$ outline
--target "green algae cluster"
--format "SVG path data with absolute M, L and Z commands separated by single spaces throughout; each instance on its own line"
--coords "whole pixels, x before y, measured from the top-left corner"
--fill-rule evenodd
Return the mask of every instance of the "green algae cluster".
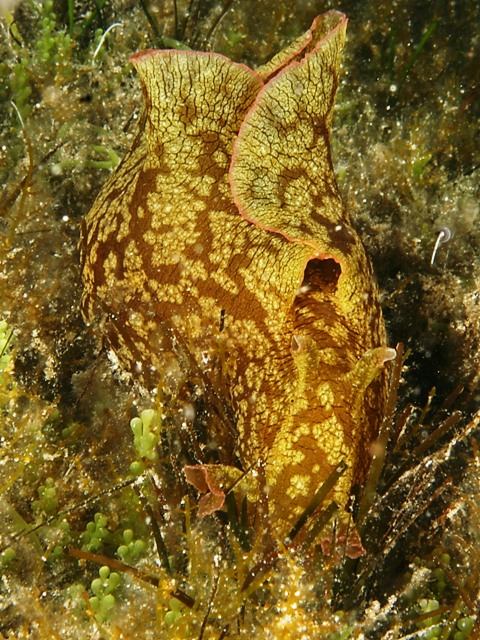
M 342 84 L 334 124 L 334 153 L 340 187 L 374 262 L 392 346 L 401 341 L 410 352 L 394 378 L 389 419 L 384 428 L 385 453 L 361 524 L 367 555 L 356 561 L 347 559 L 340 544 L 328 557 L 315 548 L 303 551 L 268 546 L 244 517 L 243 507 L 232 498 L 223 512 L 200 521 L 196 516 L 197 493 L 184 482 L 183 464 L 195 462 L 201 449 L 232 445 L 217 416 L 222 414 L 191 370 L 166 379 L 162 397 L 149 398 L 124 378 L 99 344 L 94 327 L 85 327 L 79 315 L 78 226 L 112 168 L 130 144 L 142 99 L 128 60 L 130 53 L 176 40 L 194 48 L 216 50 L 248 64 L 261 64 L 309 25 L 314 15 L 330 8 L 326 3 L 286 2 L 177 3 L 106 1 L 22 0 L 3 10 L 0 20 L 0 412 L 0 633 L 3 638 L 322 638 L 435 638 L 459 640 L 476 637 L 480 586 L 480 536 L 478 427 L 480 342 L 480 233 L 477 124 L 479 119 L 477 41 L 480 13 L 476 3 L 352 2 L 340 3 L 350 20 Z M 451 230 L 451 240 L 439 245 L 432 264 L 432 256 L 440 228 Z

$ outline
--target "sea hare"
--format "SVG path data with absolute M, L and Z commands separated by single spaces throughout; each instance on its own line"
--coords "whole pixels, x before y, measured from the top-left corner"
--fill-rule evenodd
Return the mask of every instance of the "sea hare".
M 172 334 L 187 349 L 215 387 L 222 390 L 235 417 L 237 453 L 246 477 L 263 477 L 269 520 L 277 535 L 287 535 L 319 487 L 343 459 L 348 467 L 330 494 L 343 508 L 347 505 L 353 486 L 362 483 L 368 464 L 370 442 L 375 438 L 384 410 L 386 379 L 384 365 L 395 353 L 386 347 L 385 331 L 371 265 L 339 195 L 332 164 L 329 137 L 347 21 L 343 14 L 331 11 L 315 19 L 310 30 L 257 71 L 217 54 L 174 50 L 144 51 L 132 57 L 142 85 L 146 106 L 134 144 L 99 195 L 83 223 L 80 242 L 83 286 L 82 312 L 87 321 L 97 323 L 123 368 L 150 388 L 159 385 L 165 354 L 172 349 Z M 208 490 L 208 479 L 221 476 L 222 467 L 206 465 L 202 481 L 190 467 L 189 480 Z M 221 493 L 213 487 L 213 509 L 221 505 Z M 261 463 L 262 474 L 254 473 Z

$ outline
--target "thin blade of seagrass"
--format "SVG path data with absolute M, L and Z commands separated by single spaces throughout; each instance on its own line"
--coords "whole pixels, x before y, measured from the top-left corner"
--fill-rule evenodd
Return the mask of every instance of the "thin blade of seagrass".
M 192 597 L 187 594 L 182 590 L 178 588 L 170 592 L 171 596 L 176 599 L 187 607 L 191 609 L 195 606 L 195 601 Z
M 168 549 L 165 543 L 157 517 L 158 511 L 160 516 L 163 520 L 163 514 L 161 509 L 156 508 L 154 509 L 142 491 L 141 486 L 136 486 L 137 492 L 142 507 L 149 519 L 157 550 L 161 566 L 170 574 L 172 574 L 172 569 L 170 565 Z M 148 478 L 153 486 L 156 491 L 156 485 L 150 475 L 148 473 Z
M 274 562 L 278 557 L 278 550 L 275 548 L 268 548 L 265 552 L 262 559 L 252 567 L 246 576 L 241 588 L 241 592 L 245 592 L 247 593 L 246 597 L 260 587 L 267 578 L 266 574 L 273 568 Z
M 304 526 L 307 521 L 318 507 L 324 501 L 328 494 L 334 487 L 338 480 L 343 474 L 347 468 L 346 462 L 341 461 L 339 465 L 333 470 L 325 482 L 320 487 L 304 511 L 291 530 L 285 542 L 287 547 L 295 538 Z M 323 516 L 325 512 L 321 512 Z M 323 522 L 323 517 L 320 518 Z
M 312 529 L 310 530 L 300 548 L 299 553 L 300 557 L 304 557 L 319 534 L 333 517 L 339 509 L 339 505 L 333 501 L 319 514 Z
M 186 377 L 192 380 L 196 379 L 200 381 L 203 388 L 202 390 L 205 395 L 208 409 L 214 413 L 219 419 L 223 428 L 231 439 L 236 436 L 235 421 L 235 417 L 229 404 L 226 399 L 228 397 L 225 389 L 226 381 L 222 373 L 220 376 L 220 388 L 214 387 L 211 380 L 203 368 L 199 366 L 186 339 L 174 331 L 168 320 L 158 321 L 163 333 L 165 339 L 169 346 L 175 354 Z M 197 460 L 202 462 L 202 456 L 198 456 Z M 194 438 L 193 432 L 190 437 Z
M 213 582 L 206 612 L 203 619 L 198 637 L 198 640 L 203 640 L 204 634 L 213 605 L 214 599 L 217 592 L 218 587 L 219 577 L 218 567 L 215 567 L 215 572 L 213 578 Z
M 235 496 L 232 491 L 226 493 L 225 501 L 229 526 L 238 540 L 243 550 L 248 550 L 249 546 L 250 546 L 247 533 L 248 529 L 248 525 L 246 515 L 246 498 L 243 498 L 241 502 L 241 509 L 239 515 Z
M 389 439 L 390 439 L 398 392 L 402 370 L 405 360 L 403 344 L 399 343 L 396 348 L 396 356 L 394 362 L 386 405 L 384 417 L 381 424 L 378 436 L 374 445 L 374 453 L 365 484 L 365 487 L 360 502 L 356 519 L 358 526 L 362 522 L 372 505 L 378 484 L 383 468 Z
M 8 513 L 8 517 L 19 530 L 14 533 L 10 533 L 4 530 L 1 534 L 6 534 L 10 537 L 4 543 L 0 545 L 0 554 L 12 544 L 28 536 L 32 544 L 38 547 L 39 553 L 43 553 L 43 550 L 38 539 L 34 534 L 40 529 L 49 525 L 54 521 L 72 513 L 83 509 L 98 501 L 103 497 L 112 495 L 118 491 L 130 486 L 135 487 L 139 480 L 138 478 L 130 478 L 125 481 L 98 493 L 85 499 L 84 501 L 61 510 L 30 527 L 4 498 L 0 498 L 0 514 L 2 521 L 6 521 L 5 513 Z
M 96 563 L 102 566 L 105 565 L 115 570 L 132 575 L 133 577 L 156 587 L 158 587 L 160 582 L 160 577 L 147 574 L 137 568 L 114 559 L 103 555 L 74 548 L 68 548 L 68 554 L 73 557 L 83 560 L 85 560 Z
M 413 458 L 418 457 L 439 441 L 440 438 L 456 425 L 457 425 L 463 416 L 462 412 L 458 411 L 455 411 L 447 418 L 422 442 L 410 454 Z
M 429 510 L 434 502 L 440 498 L 442 494 L 451 489 L 452 478 L 437 473 L 452 457 L 453 453 L 458 449 L 459 444 L 465 442 L 480 425 L 480 410 L 458 434 L 436 452 L 425 457 L 414 466 L 406 470 L 385 493 L 378 498 L 375 506 L 376 512 L 380 517 L 386 512 L 388 516 L 388 527 L 377 534 L 375 553 L 369 553 L 360 560 L 357 573 L 358 579 L 354 585 L 349 587 L 349 601 L 354 602 L 360 595 L 365 585 L 371 581 L 377 567 L 384 563 L 387 556 L 404 537 L 418 519 Z

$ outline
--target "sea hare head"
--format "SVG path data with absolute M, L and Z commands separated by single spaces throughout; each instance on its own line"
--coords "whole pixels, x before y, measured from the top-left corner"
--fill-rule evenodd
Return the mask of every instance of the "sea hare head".
M 226 395 L 236 421 L 238 454 L 245 471 L 261 462 L 265 469 L 270 519 L 282 534 L 289 530 L 318 488 L 342 459 L 348 467 L 332 494 L 341 505 L 346 505 L 353 483 L 361 482 L 368 462 L 368 449 L 383 414 L 385 375 L 378 375 L 392 351 L 385 348 L 385 334 L 371 267 L 339 195 L 332 166 L 329 135 L 347 19 L 340 13 L 330 12 L 316 19 L 309 31 L 257 72 L 217 54 L 180 51 L 147 51 L 132 57 L 145 95 L 145 112 L 135 144 L 99 195 L 82 226 L 81 253 L 84 290 L 82 308 L 87 322 L 101 321 L 102 333 L 123 367 L 151 388 L 159 383 L 166 356 L 188 352 L 209 379 L 211 386 Z

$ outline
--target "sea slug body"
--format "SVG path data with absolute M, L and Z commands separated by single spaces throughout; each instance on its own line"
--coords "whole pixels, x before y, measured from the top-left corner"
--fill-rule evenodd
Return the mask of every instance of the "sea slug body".
M 165 328 L 186 343 L 199 367 L 215 360 L 220 340 L 223 352 L 222 370 L 208 369 L 211 384 L 225 390 L 236 421 L 238 457 L 245 471 L 263 464 L 270 522 L 280 535 L 286 535 L 319 487 L 343 459 L 348 466 L 331 495 L 344 508 L 354 485 L 362 484 L 369 461 L 369 448 L 383 415 L 387 380 L 383 364 L 394 355 L 386 346 L 385 331 L 371 265 L 339 195 L 332 164 L 329 137 L 347 21 L 343 14 L 331 11 L 315 19 L 310 30 L 257 71 L 216 54 L 169 50 L 140 52 L 131 58 L 142 83 L 146 106 L 134 144 L 99 195 L 83 223 L 80 246 L 83 286 L 82 312 L 87 322 L 101 320 L 102 333 L 123 367 L 150 387 L 157 386 L 166 346 Z

